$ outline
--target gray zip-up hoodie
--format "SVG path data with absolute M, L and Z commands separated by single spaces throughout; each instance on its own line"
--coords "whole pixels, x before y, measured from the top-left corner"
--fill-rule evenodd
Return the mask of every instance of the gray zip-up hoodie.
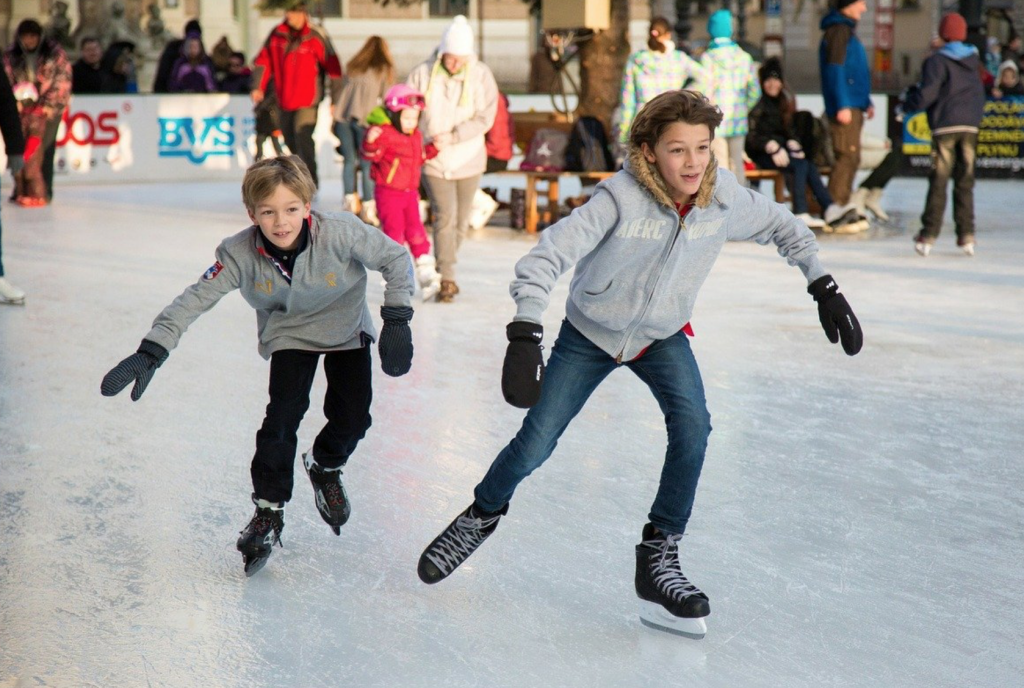
M 216 250 L 216 261 L 197 282 L 189 287 L 158 315 L 145 339 L 155 342 L 169 351 L 176 347 L 181 337 L 194 320 L 210 309 L 229 292 L 239 288 L 246 302 L 256 310 L 259 354 L 267 359 L 278 350 L 295 349 L 320 352 L 360 348 L 363 334 L 376 340 L 376 330 L 366 303 L 366 268 L 382 272 L 387 283 L 384 306 L 409 307 L 414 289 L 412 265 L 408 252 L 378 229 L 368 226 L 351 213 L 323 213 L 313 210 L 310 215 L 308 246 L 295 258 L 290 283 L 264 247 L 265 240 L 258 226 L 254 225 L 223 241 Z
M 566 218 L 545 230 L 538 245 L 517 262 L 510 292 L 517 304 L 516 320 L 539 323 L 558 277 L 575 265 L 565 312 L 569 321 L 592 342 L 619 361 L 633 359 L 649 345 L 677 333 L 691 318 L 696 296 L 727 240 L 752 240 L 764 245 L 772 241 L 791 265 L 799 266 L 809 283 L 826 274 L 817 257 L 818 245 L 811 231 L 782 206 L 755 191 L 740 187 L 734 176 L 711 159 L 686 220 L 680 218 L 662 178 L 637 150 L 632 150 L 625 169 L 598 185 L 592 198 Z

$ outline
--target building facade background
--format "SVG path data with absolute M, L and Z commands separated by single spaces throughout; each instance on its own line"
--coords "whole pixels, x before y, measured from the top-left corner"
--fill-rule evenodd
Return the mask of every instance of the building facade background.
M 522 0 L 425 0 L 402 7 L 392 1 L 386 7 L 373 0 L 313 0 L 309 3 L 315 23 L 325 26 L 343 62 L 355 53 L 370 34 L 384 36 L 391 46 L 399 73 L 404 75 L 432 52 L 452 15 L 466 13 L 477 35 L 479 49 L 504 90 L 514 93 L 525 91 L 528 82 L 530 58 L 540 41 L 539 23 Z M 222 37 L 251 59 L 272 27 L 280 21 L 280 13 L 267 13 L 252 9 L 253 0 L 66 0 L 66 15 L 75 29 L 108 13 L 115 2 L 123 5 L 128 26 L 138 34 L 140 48 L 148 57 L 140 75 L 140 90 L 147 91 L 151 82 L 150 71 L 159 51 L 151 45 L 146 30 L 149 4 L 156 4 L 168 32 L 179 37 L 186 20 L 197 16 L 204 28 L 204 40 L 208 49 Z M 891 76 L 875 81 L 879 90 L 896 91 L 915 81 L 944 4 L 944 0 L 896 0 Z M 799 91 L 818 90 L 817 49 L 820 34 L 818 24 L 827 6 L 826 0 L 786 0 L 782 1 L 784 61 L 789 81 Z M 0 34 L 6 46 L 17 24 L 28 16 L 47 24 L 60 0 L 0 0 Z M 644 46 L 653 4 L 655 12 L 670 11 L 675 3 L 664 0 L 630 0 L 630 42 L 635 50 Z M 726 0 L 735 11 L 745 1 L 747 40 L 755 47 L 762 46 L 765 36 L 765 0 Z M 707 14 L 723 5 L 719 0 L 692 3 L 690 42 L 698 47 L 708 38 L 705 29 Z M 994 0 L 986 5 L 990 12 L 1005 8 L 1020 31 L 1024 31 L 1024 0 Z M 875 45 L 875 1 L 869 0 L 869 8 L 857 30 L 871 56 Z M 1006 22 L 990 18 L 989 32 L 1004 39 L 1010 29 Z

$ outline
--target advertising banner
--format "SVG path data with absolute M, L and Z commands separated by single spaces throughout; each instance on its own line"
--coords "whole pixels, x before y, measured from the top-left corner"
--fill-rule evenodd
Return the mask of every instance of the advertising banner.
M 54 185 L 114 182 L 167 182 L 213 180 L 238 180 L 255 158 L 255 121 L 249 97 L 224 94 L 183 94 L 179 95 L 130 95 L 74 96 L 58 130 L 54 166 Z M 317 144 L 318 162 L 327 178 L 332 167 L 336 167 L 334 148 L 338 143 L 330 133 L 332 123 L 329 104 L 325 101 L 322 105 L 314 138 Z M 266 142 L 267 155 L 273 155 L 271 144 Z M 0 149 L 0 164 L 7 164 Z
M 977 177 L 1024 177 L 1024 97 L 1015 96 L 987 100 L 979 133 L 975 173 Z M 909 175 L 927 175 L 931 167 L 931 133 L 925 112 L 907 113 L 904 119 L 902 150 L 906 157 L 904 172 Z

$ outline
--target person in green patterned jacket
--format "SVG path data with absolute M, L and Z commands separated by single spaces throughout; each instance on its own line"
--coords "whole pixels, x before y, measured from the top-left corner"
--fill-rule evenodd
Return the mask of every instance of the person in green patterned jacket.
M 648 39 L 648 48 L 634 53 L 630 56 L 624 70 L 621 93 L 621 120 L 618 139 L 623 143 L 627 142 L 629 129 L 638 110 L 651 99 L 664 92 L 684 88 L 702 91 L 706 88 L 704 67 L 677 48 L 673 40 L 669 21 L 663 17 L 656 17 L 651 21 Z

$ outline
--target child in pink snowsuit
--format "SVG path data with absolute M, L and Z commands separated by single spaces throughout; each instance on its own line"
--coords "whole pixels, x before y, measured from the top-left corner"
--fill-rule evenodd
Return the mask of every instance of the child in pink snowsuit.
M 374 197 L 382 229 L 388 237 L 401 244 L 408 244 L 416 267 L 417 276 L 425 301 L 436 295 L 440 288 L 440 278 L 430 244 L 420 217 L 419 188 L 423 163 L 437 155 L 439 149 L 432 143 L 424 144 L 422 135 L 418 128 L 419 113 L 425 106 L 424 96 L 407 85 L 399 84 L 391 87 L 385 95 L 383 107 L 376 107 L 368 117 L 369 127 L 362 146 L 362 156 L 371 162 L 371 177 L 375 184 Z

